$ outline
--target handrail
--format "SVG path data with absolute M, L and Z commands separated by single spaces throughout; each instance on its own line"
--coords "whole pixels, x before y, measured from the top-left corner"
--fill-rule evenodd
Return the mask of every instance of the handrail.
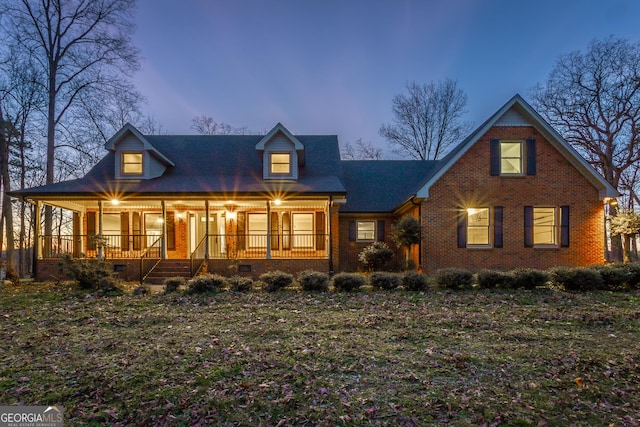
M 155 257 L 147 257 L 151 249 L 156 248 L 156 245 L 162 241 L 163 236 L 161 234 L 153 243 L 145 248 L 142 252 L 140 258 L 140 283 L 144 283 L 143 282 L 162 260 L 162 256 L 160 253 L 161 249 L 161 245 L 157 248 L 159 256 Z M 145 260 L 155 260 L 152 266 L 145 272 Z
M 204 256 L 196 258 L 197 255 L 208 239 L 208 235 L 207 237 L 206 233 L 193 251 L 190 256 L 191 276 L 195 276 L 200 270 L 207 258 Z M 199 265 L 198 263 L 199 260 Z

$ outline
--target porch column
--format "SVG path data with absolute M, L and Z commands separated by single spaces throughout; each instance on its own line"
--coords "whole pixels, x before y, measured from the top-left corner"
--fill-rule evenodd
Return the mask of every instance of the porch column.
M 209 253 L 209 208 L 210 210 L 209 200 L 205 200 L 205 259 L 209 259 L 210 254 Z
M 267 213 L 267 232 L 266 253 L 266 259 L 271 259 L 271 236 L 272 230 L 271 230 L 270 205 L 271 203 L 268 199 L 266 203 Z
M 98 200 L 98 226 L 97 257 L 99 259 L 103 259 L 104 255 L 103 250 L 104 243 L 103 236 L 103 205 L 102 200 Z
M 328 248 L 329 271 L 332 275 L 334 271 L 333 254 L 333 244 L 332 221 L 332 214 L 333 200 L 331 196 L 326 206 L 326 213 L 328 224 L 329 239 L 328 244 Z
M 81 214 L 74 211 L 72 214 L 73 218 L 72 223 L 73 229 L 72 254 L 74 258 L 79 258 L 82 251 L 82 243 L 80 235 L 81 235 Z
M 162 222 L 162 226 L 161 249 L 161 258 L 165 260 L 168 256 L 167 247 L 167 236 L 166 213 L 166 202 L 163 200 L 161 200 Z
M 41 244 L 40 239 L 41 229 L 40 231 L 41 217 L 41 211 L 42 205 L 40 201 L 36 201 L 35 206 L 35 212 L 34 219 L 35 217 L 34 226 L 34 241 L 33 256 L 35 260 L 39 259 L 41 258 L 40 247 Z

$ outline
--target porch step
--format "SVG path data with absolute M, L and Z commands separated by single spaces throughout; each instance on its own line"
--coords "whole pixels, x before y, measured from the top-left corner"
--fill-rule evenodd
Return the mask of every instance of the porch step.
M 161 285 L 166 278 L 175 277 L 183 277 L 187 279 L 191 278 L 191 265 L 190 260 L 184 260 L 167 259 L 159 261 L 161 262 L 152 270 L 144 281 L 144 284 Z

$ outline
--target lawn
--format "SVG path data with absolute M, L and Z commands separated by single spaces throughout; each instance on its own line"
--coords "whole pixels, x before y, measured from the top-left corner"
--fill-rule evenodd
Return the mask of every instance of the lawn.
M 366 425 L 518 425 L 637 426 L 640 422 L 640 291 L 569 293 L 542 289 L 534 291 L 467 291 L 320 293 L 285 292 L 221 293 L 209 296 L 159 295 L 100 297 L 71 288 L 0 287 L 0 405 L 63 405 L 66 425 Z

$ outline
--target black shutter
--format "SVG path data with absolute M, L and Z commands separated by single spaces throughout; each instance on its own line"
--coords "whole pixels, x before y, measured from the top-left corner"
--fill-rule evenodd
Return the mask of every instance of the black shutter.
M 378 220 L 376 225 L 377 237 L 377 241 L 384 241 L 385 235 L 385 221 L 383 220 Z
M 527 175 L 536 175 L 536 140 L 532 138 L 526 140 L 526 145 L 527 167 Z
M 129 212 L 121 212 L 120 216 L 121 230 L 121 250 L 125 251 L 129 250 Z
M 467 244 L 467 211 L 463 209 L 460 210 L 458 215 L 457 234 L 457 244 L 458 248 L 466 248 Z
M 500 175 L 501 166 L 500 159 L 501 161 L 500 154 L 500 141 L 497 139 L 491 139 L 490 144 L 490 174 L 495 176 Z
M 167 250 L 175 250 L 175 211 L 167 211 L 166 214 L 166 229 L 167 237 L 166 235 Z
M 141 216 L 139 212 L 133 212 L 132 217 L 133 225 L 132 223 L 133 239 L 133 250 L 142 250 L 142 244 L 143 238 L 141 234 L 142 232 Z
M 561 206 L 560 210 L 561 210 L 560 220 L 561 222 L 561 234 L 560 232 L 561 247 L 569 247 L 569 224 L 570 224 L 569 220 L 570 216 L 569 214 L 570 210 L 570 206 Z
M 316 250 L 324 250 L 326 245 L 325 243 L 326 241 L 325 234 L 326 236 L 326 227 L 325 212 L 316 212 L 315 216 L 316 236 Z
M 237 228 L 236 233 L 237 237 L 236 241 L 238 250 L 244 250 L 246 246 L 245 241 L 245 222 L 246 216 L 245 212 L 237 212 Z
M 87 212 L 87 250 L 96 250 L 96 241 L 95 237 L 97 233 L 96 226 L 96 212 L 91 212 Z
M 533 206 L 524 206 L 524 247 L 533 247 Z
M 356 241 L 357 233 L 357 228 L 356 221 L 354 220 L 350 220 L 349 223 L 349 241 Z
M 495 206 L 494 209 L 494 242 L 493 246 L 496 248 L 503 248 L 503 206 Z
M 277 212 L 271 212 L 271 216 L 270 220 L 271 224 L 270 226 L 271 238 L 271 250 L 279 250 L 280 233 L 279 230 L 279 217 Z

